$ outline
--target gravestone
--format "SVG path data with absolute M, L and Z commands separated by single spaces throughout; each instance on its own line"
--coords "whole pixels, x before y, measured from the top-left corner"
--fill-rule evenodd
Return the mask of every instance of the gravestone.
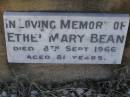
M 71 0 L 67 1 L 61 0 L 38 0 L 40 1 L 34 0 L 7 0 L 1 0 L 0 3 L 0 34 L 1 32 L 0 39 L 0 72 L 1 70 L 0 75 L 1 80 L 10 79 L 10 78 L 14 78 L 14 76 L 28 76 L 26 77 L 31 78 L 34 80 L 41 80 L 46 82 L 53 81 L 60 81 L 78 79 L 82 79 L 86 78 L 93 79 L 105 79 L 110 78 L 113 74 L 113 70 L 114 68 L 118 68 L 120 65 L 119 65 L 93 64 L 89 65 L 89 64 L 62 64 L 63 65 L 55 64 L 37 64 L 39 63 L 34 64 L 28 63 L 29 64 L 17 63 L 8 63 L 6 53 L 5 39 L 4 37 L 5 33 L 3 24 L 3 13 L 6 11 L 57 11 L 85 11 L 93 13 L 94 12 L 98 12 L 121 13 L 130 13 L 130 1 L 128 0 L 90 0 L 92 1 L 84 0 Z M 122 59 L 122 63 L 121 65 L 126 65 L 130 64 L 130 50 L 129 52 L 130 47 L 130 43 L 129 30 L 128 33 L 126 41 L 126 45 L 124 49 L 124 53 Z

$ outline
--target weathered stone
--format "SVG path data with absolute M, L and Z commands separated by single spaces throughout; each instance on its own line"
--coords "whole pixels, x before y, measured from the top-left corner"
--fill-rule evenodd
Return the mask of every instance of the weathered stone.
M 128 0 L 0 0 L 0 48 L 0 78 L 1 80 L 6 79 L 10 79 L 11 77 L 20 76 L 27 76 L 27 78 L 31 78 L 34 80 L 43 80 L 44 82 L 55 81 L 60 81 L 78 79 L 82 79 L 86 78 L 93 79 L 105 79 L 110 77 L 114 74 L 112 72 L 114 68 L 119 66 L 109 65 L 77 65 L 73 64 L 63 65 L 57 64 L 53 65 L 49 64 L 11 64 L 7 63 L 6 53 L 5 46 L 4 32 L 3 25 L 3 20 L 2 16 L 4 11 L 52 11 L 78 11 L 97 12 L 112 12 L 119 13 L 121 12 L 130 13 L 130 1 Z M 126 65 L 130 64 L 130 33 L 129 31 L 128 35 L 124 53 L 122 65 Z

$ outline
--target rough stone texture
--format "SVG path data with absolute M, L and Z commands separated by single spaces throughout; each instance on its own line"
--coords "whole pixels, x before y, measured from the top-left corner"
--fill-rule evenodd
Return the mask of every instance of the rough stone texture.
M 11 64 L 7 63 L 5 46 L 4 33 L 3 25 L 3 21 L 2 16 L 4 11 L 52 11 L 79 11 L 96 12 L 125 13 L 130 13 L 130 0 L 0 0 L 0 79 L 3 80 L 7 79 L 14 78 L 15 75 L 20 76 L 26 75 L 26 76 L 35 80 L 42 80 L 46 82 L 51 81 L 60 81 L 78 79 L 82 79 L 86 78 L 95 79 L 99 79 L 110 78 L 112 75 L 113 68 L 117 67 L 119 66 L 111 65 L 87 65 L 89 64 L 83 65 L 68 65 L 60 65 L 54 64 L 56 65 L 44 64 Z M 130 31 L 129 31 L 125 48 L 122 65 L 129 65 L 130 61 Z

